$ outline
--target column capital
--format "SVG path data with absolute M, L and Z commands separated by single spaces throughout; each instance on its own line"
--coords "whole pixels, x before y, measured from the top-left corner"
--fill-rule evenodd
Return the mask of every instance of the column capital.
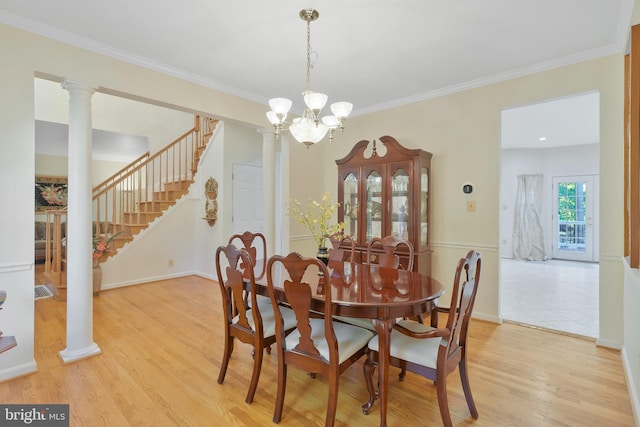
M 90 96 L 98 89 L 98 85 L 67 79 L 65 78 L 61 84 L 64 89 L 70 92 L 75 91 L 86 91 Z
M 257 128 L 256 131 L 264 136 L 267 136 L 272 135 L 275 139 L 275 132 L 273 128 L 269 127 L 270 128 L 264 127 L 260 128 Z

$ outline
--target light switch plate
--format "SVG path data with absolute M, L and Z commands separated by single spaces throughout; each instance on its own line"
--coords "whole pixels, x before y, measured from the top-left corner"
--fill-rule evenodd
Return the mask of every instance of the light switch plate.
M 476 201 L 474 200 L 468 200 L 467 203 L 467 212 L 475 212 L 476 210 Z

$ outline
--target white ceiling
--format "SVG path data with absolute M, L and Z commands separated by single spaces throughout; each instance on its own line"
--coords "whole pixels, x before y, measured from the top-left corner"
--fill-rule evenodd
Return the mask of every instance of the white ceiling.
M 501 137 L 503 149 L 516 148 L 542 148 L 599 143 L 599 96 L 598 92 L 593 92 L 569 97 L 506 110 L 502 111 L 502 132 Z
M 149 150 L 149 143 L 148 138 L 144 137 L 97 129 L 93 129 L 92 134 L 92 159 L 99 160 L 117 162 L 131 162 Z M 36 154 L 40 154 L 64 157 L 68 157 L 68 126 L 64 124 L 36 120 L 35 125 Z
M 301 95 L 306 79 L 306 27 L 297 14 L 304 6 L 319 9 L 320 18 L 311 24 L 311 45 L 317 56 L 311 76 L 312 90 L 329 94 L 329 101 L 348 100 L 354 104 L 354 115 L 359 115 L 539 71 L 624 51 L 634 0 L 404 0 L 400 2 L 387 0 L 308 0 L 281 0 L 274 2 L 259 0 L 228 1 L 216 0 L 109 0 L 0 0 L 0 21 L 17 27 L 263 103 L 272 97 L 283 96 L 294 100 L 294 110 L 301 111 Z

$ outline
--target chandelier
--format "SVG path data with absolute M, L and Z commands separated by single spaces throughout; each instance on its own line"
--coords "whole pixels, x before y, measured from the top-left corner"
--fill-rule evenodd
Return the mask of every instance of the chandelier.
M 310 85 L 311 65 L 310 23 L 319 17 L 318 10 L 308 8 L 300 11 L 299 15 L 307 24 L 307 66 L 306 89 L 303 93 L 305 108 L 302 116 L 294 119 L 291 124 L 285 121 L 293 102 L 285 98 L 273 98 L 269 100 L 270 111 L 266 113 L 269 122 L 274 126 L 276 139 L 279 139 L 281 132 L 288 130 L 297 141 L 304 144 L 308 147 L 321 141 L 329 133 L 329 142 L 333 141 L 335 130 L 339 128 L 342 133 L 344 129 L 344 124 L 347 117 L 351 112 L 353 105 L 348 102 L 336 102 L 329 106 L 333 115 L 320 117 L 320 113 L 328 98 L 326 94 L 312 92 Z M 284 127 L 288 124 L 288 129 Z

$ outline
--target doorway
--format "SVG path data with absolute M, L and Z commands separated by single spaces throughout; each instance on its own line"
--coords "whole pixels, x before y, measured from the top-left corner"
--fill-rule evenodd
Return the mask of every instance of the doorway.
M 263 171 L 262 167 L 258 166 L 239 164 L 233 164 L 232 169 L 233 173 L 232 178 L 232 230 L 233 234 L 240 233 L 248 230 L 254 232 L 264 232 L 263 200 L 262 196 L 263 192 Z
M 596 205 L 597 207 L 598 192 L 595 184 L 597 177 L 589 176 L 553 177 L 553 213 L 552 258 L 567 260 L 593 262 L 597 261 L 594 239 L 595 232 L 594 228 L 598 222 Z
M 564 98 L 545 101 L 535 104 L 502 110 L 500 209 L 500 317 L 504 320 L 592 338 L 598 337 L 599 269 L 598 231 L 599 151 L 599 92 L 591 92 Z M 543 176 L 540 215 L 544 237 L 545 261 L 514 260 L 513 232 L 517 176 L 524 174 L 539 174 Z

